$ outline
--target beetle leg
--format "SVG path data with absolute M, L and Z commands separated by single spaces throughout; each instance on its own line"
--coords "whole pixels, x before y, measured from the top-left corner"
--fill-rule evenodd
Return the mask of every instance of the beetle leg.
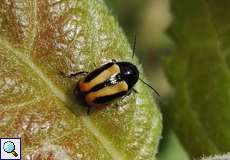
M 124 105 L 123 104 L 124 99 L 129 96 L 130 96 L 132 90 L 130 90 L 126 95 L 122 96 L 120 100 L 116 102 L 115 106 L 116 104 L 116 108 L 117 107 Z
M 90 73 L 85 71 L 81 71 L 79 72 L 70 74 L 69 77 L 77 76 L 78 75 L 82 74 L 86 74 Z
M 139 93 L 136 89 L 132 88 L 127 94 L 122 97 L 121 97 L 120 101 L 117 102 L 115 105 L 118 107 L 121 106 L 123 99 L 124 100 L 128 95 L 129 97 L 132 92 L 136 93 L 135 94 Z M 121 102 L 121 105 L 120 103 L 118 102 Z
M 114 59 L 112 59 L 112 62 L 114 63 L 118 62 Z
M 60 72 L 64 77 L 68 77 L 69 78 L 74 77 L 81 74 L 88 74 L 90 72 L 82 71 L 76 73 L 72 73 L 68 75 L 61 71 Z

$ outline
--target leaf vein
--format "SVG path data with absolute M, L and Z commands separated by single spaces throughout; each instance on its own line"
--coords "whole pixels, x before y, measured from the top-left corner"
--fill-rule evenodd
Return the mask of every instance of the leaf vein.
M 33 9 L 34 7 L 33 12 L 33 20 L 32 24 L 33 22 L 32 33 L 32 38 L 30 46 L 31 51 L 33 50 L 34 42 L 35 44 L 35 39 L 37 35 L 37 24 L 38 26 L 37 19 L 37 15 L 38 17 L 37 13 L 38 11 L 37 0 L 33 0 Z
M 218 152 L 219 152 L 219 150 L 216 146 L 214 142 L 211 138 L 209 134 L 208 135 L 206 131 L 208 131 L 203 128 L 205 128 L 202 122 L 199 117 L 199 113 L 191 107 L 190 103 L 191 105 L 190 98 L 191 100 L 190 96 L 191 97 L 188 87 L 188 85 L 189 84 L 185 83 L 185 94 L 187 101 L 187 109 L 190 111 L 188 112 L 192 114 L 190 115 L 194 118 L 195 122 L 196 120 L 202 133 L 204 133 L 205 136 L 204 136 L 209 144 L 210 145 Z
M 5 40 L 1 39 L 0 40 L 0 46 L 9 50 L 22 62 L 26 65 L 30 67 L 43 81 L 44 83 L 50 90 L 55 96 L 68 106 L 73 106 L 75 105 L 73 101 L 69 98 L 56 86 L 53 83 L 40 69 L 37 65 L 34 64 L 34 63 L 28 55 L 22 53 L 16 49 L 11 46 L 10 43 Z M 93 135 L 98 139 L 105 149 L 111 156 L 113 159 L 118 160 L 123 159 L 121 154 L 113 145 L 107 138 L 107 137 L 96 128 L 89 117 L 87 116 L 79 116 L 79 118 L 81 118 L 84 124 Z
M 210 10 L 209 2 L 207 0 L 203 0 L 204 4 L 205 5 L 206 5 L 207 16 L 210 24 L 213 26 L 214 31 L 214 35 L 216 39 L 217 43 L 216 41 L 216 50 L 218 55 L 221 59 L 222 61 L 223 67 L 227 73 L 228 77 L 230 74 L 230 72 L 224 56 L 220 53 L 223 53 L 221 46 L 222 44 L 220 36 L 221 35 L 218 30 L 216 25 L 213 19 L 213 17 Z

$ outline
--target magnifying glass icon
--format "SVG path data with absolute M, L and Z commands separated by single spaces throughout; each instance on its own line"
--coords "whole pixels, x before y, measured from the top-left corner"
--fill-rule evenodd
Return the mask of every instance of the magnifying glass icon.
M 17 157 L 18 155 L 15 151 L 15 146 L 13 142 L 12 141 L 8 141 L 4 143 L 3 146 L 3 150 L 8 153 L 10 153 L 14 156 Z

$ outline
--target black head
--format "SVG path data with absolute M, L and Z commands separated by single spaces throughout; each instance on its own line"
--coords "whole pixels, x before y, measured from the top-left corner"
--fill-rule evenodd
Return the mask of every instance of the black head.
M 139 78 L 139 72 L 136 66 L 131 63 L 127 62 L 117 62 L 116 64 L 120 67 L 120 71 L 121 77 L 128 85 L 129 88 L 127 89 L 130 89 L 135 85 Z

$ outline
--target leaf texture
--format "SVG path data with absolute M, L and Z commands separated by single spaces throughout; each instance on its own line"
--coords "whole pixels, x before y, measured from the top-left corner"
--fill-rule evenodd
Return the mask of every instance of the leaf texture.
M 206 157 L 204 157 L 200 160 L 226 160 L 230 159 L 229 153 L 227 153 L 223 155 L 217 155 Z
M 169 79 L 176 91 L 170 106 L 165 109 L 168 115 L 168 119 L 171 124 L 184 145 L 192 157 L 199 157 L 206 155 L 228 152 L 230 147 L 230 136 L 229 127 L 230 119 L 229 115 L 230 111 L 230 86 L 229 57 L 229 37 L 230 33 L 229 22 L 230 14 L 227 12 L 230 5 L 230 1 L 204 0 L 187 1 L 177 0 L 172 3 L 172 8 L 174 16 L 174 22 L 171 28 L 170 32 L 175 41 L 176 45 L 174 52 L 166 61 L 165 70 Z
M 74 91 L 78 78 L 67 79 L 61 75 L 60 71 L 68 74 L 83 70 L 90 71 L 103 64 L 111 61 L 111 59 L 133 61 L 130 56 L 132 52 L 126 38 L 117 23 L 107 10 L 103 1 L 98 0 L 2 0 L 0 4 L 0 137 L 21 137 L 23 148 L 23 159 L 29 160 L 34 159 L 55 159 L 59 160 L 80 159 L 117 159 L 154 159 L 156 153 L 161 131 L 161 116 L 152 98 L 151 93 L 139 83 L 135 87 L 141 94 L 132 94 L 124 99 L 121 106 L 117 108 L 114 104 L 104 109 L 94 111 L 89 115 L 86 114 L 86 107 L 81 105 L 78 100 L 74 96 Z

